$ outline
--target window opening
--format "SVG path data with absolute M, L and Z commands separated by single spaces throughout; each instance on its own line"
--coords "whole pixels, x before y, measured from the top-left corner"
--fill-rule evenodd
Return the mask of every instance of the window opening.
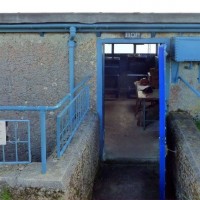
M 114 53 L 117 54 L 121 54 L 119 53 L 124 54 L 133 54 L 134 52 L 134 48 L 133 44 L 114 44 Z
M 139 54 L 156 54 L 156 48 L 157 50 L 156 45 L 157 44 L 137 44 L 136 47 L 136 53 Z

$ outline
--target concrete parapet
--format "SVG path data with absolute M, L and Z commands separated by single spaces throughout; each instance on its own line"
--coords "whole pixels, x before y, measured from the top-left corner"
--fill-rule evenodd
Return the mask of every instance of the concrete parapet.
M 168 148 L 172 151 L 168 151 L 170 172 L 173 177 L 173 183 L 175 187 L 177 199 L 184 200 L 199 200 L 200 198 L 200 150 L 199 146 L 200 144 L 200 134 L 198 129 L 197 129 L 191 116 L 185 112 L 171 112 L 168 117 L 168 131 L 167 138 Z
M 75 136 L 68 148 L 62 157 L 58 159 L 55 152 L 48 158 L 47 167 L 47 174 L 41 174 L 41 167 L 40 163 L 31 163 L 30 165 L 0 166 L 0 178 L 1 192 L 4 192 L 5 188 L 8 190 L 11 195 L 13 200 L 48 200 L 57 199 L 62 200 L 66 199 L 71 200 L 83 200 L 90 199 L 92 191 L 94 179 L 98 168 L 99 154 L 98 129 L 98 122 L 96 114 L 89 113 L 75 135 Z

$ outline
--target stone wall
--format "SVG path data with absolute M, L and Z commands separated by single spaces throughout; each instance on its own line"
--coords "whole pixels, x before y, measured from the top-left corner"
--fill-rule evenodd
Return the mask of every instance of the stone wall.
M 168 122 L 167 141 L 169 150 L 168 153 L 168 159 L 169 161 L 168 166 L 169 174 L 171 174 L 176 192 L 177 199 L 184 200 L 199 200 L 200 198 L 200 150 L 199 146 L 200 142 L 200 132 L 196 127 L 191 116 L 185 112 L 171 112 L 168 117 Z
M 1 67 L 0 80 L 1 85 L 0 90 L 0 105 L 11 105 L 34 106 L 44 105 L 47 106 L 55 105 L 58 101 L 66 95 L 68 91 L 69 74 L 68 65 L 68 48 L 67 46 L 68 34 L 45 34 L 43 38 L 38 34 L 26 33 L 28 34 L 20 34 L 17 33 L 13 34 L 0 34 L 0 47 L 1 51 L 0 58 L 0 69 Z M 32 161 L 40 161 L 40 133 L 39 114 L 35 112 L 22 112 L 24 113 L 16 112 L 0 112 L 0 119 L 31 119 L 31 134 L 32 156 Z M 56 112 L 50 112 L 47 116 L 47 153 L 50 154 L 55 146 L 55 120 Z
M 0 46 L 1 50 L 0 59 L 0 66 L 1 70 L 0 77 L 0 81 L 1 85 L 0 90 L 0 105 L 41 106 L 39 105 L 50 106 L 56 105 L 69 91 L 68 41 L 69 33 L 48 33 L 41 36 L 37 33 L 13 33 L 7 33 L 5 34 L 0 34 Z M 75 81 L 77 85 L 86 75 L 91 75 L 90 85 L 91 107 L 93 111 L 96 109 L 96 38 L 95 34 L 78 34 L 76 38 L 77 43 L 75 50 Z M 39 114 L 36 112 L 5 112 L 0 112 L 0 119 L 29 119 L 31 123 L 31 141 L 32 161 L 40 161 L 40 127 Z M 48 156 L 51 154 L 55 146 L 56 139 L 55 130 L 55 124 L 57 111 L 47 113 L 47 152 Z
M 82 124 L 77 131 L 72 141 L 63 156 L 59 160 L 57 157 L 55 151 L 47 160 L 47 174 L 41 174 L 41 163 L 32 163 L 28 165 L 0 166 L 0 200 L 2 194 L 5 193 L 10 194 L 10 200 L 56 200 L 87 200 L 91 199 L 94 180 L 96 174 L 98 170 L 99 160 L 99 124 L 97 115 L 89 112 Z

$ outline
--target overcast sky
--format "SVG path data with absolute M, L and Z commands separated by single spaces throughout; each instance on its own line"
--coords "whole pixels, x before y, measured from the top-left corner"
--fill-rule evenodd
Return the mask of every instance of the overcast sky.
M 1 0 L 0 11 L 2 13 L 30 12 L 157 12 L 161 13 L 166 12 L 181 13 L 179 12 L 192 13 L 200 13 L 200 8 L 198 0 L 164 0 L 166 1 L 160 0 Z

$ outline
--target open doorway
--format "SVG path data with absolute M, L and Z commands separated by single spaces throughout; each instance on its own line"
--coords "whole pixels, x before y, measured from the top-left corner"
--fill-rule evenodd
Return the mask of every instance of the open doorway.
M 136 43 L 121 44 L 119 43 L 108 43 L 104 45 L 103 65 L 104 63 L 104 95 L 103 99 L 104 107 L 104 129 L 105 133 L 104 144 L 104 161 L 131 162 L 139 161 L 142 162 L 159 162 L 159 85 L 158 44 Z
M 157 196 L 158 188 L 158 176 L 159 178 L 159 191 L 160 199 L 165 199 L 165 158 L 166 154 L 165 143 L 165 125 L 166 105 L 167 101 L 166 96 L 167 91 L 165 87 L 167 84 L 165 75 L 166 71 L 166 59 L 168 47 L 170 46 L 170 40 L 167 38 L 149 38 L 147 39 L 98 39 L 97 42 L 97 108 L 100 125 L 100 159 L 105 161 L 114 160 L 114 153 L 109 157 L 108 153 L 112 146 L 107 144 L 114 141 L 115 135 L 120 136 L 121 138 L 118 137 L 118 143 L 115 144 L 115 149 L 118 150 L 118 159 L 122 159 L 124 161 L 135 160 L 139 158 L 141 161 L 147 158 L 155 163 L 159 166 L 156 170 L 153 176 L 151 172 L 148 170 L 143 173 L 147 175 L 147 171 L 149 172 L 149 179 L 140 179 L 142 185 L 147 184 L 148 180 L 151 182 L 148 186 L 153 185 Z M 154 125 L 153 121 L 149 121 L 145 122 L 145 126 L 139 126 L 142 134 L 137 134 L 137 137 L 130 138 L 131 134 L 127 135 L 127 125 L 134 124 L 135 127 L 128 129 L 136 133 L 136 118 L 134 117 L 135 111 L 135 107 L 137 98 L 134 94 L 136 81 L 132 81 L 132 87 L 126 87 L 126 90 L 122 89 L 117 93 L 111 86 L 120 88 L 121 85 L 116 84 L 116 78 L 111 79 L 111 82 L 106 83 L 107 81 L 105 75 L 105 66 L 106 62 L 113 64 L 113 62 L 109 60 L 114 58 L 114 64 L 118 64 L 121 66 L 123 59 L 121 61 L 121 55 L 127 61 L 133 59 L 135 55 L 136 58 L 147 57 L 151 54 L 154 58 L 154 63 L 157 68 L 159 75 L 159 97 L 158 101 L 159 107 L 159 121 L 156 120 Z M 134 119 L 134 121 L 127 121 L 127 113 L 123 115 L 123 110 L 120 112 L 118 117 L 115 113 L 113 118 L 109 118 L 113 120 L 111 124 L 123 124 L 124 128 L 121 132 L 123 136 L 123 139 L 119 133 L 120 131 L 118 127 L 112 132 L 110 140 L 107 140 L 105 120 L 106 116 L 105 109 L 105 103 L 107 102 L 111 104 L 109 106 L 110 114 L 113 109 L 113 103 L 123 100 L 126 101 L 132 101 L 131 105 L 126 109 L 130 114 L 130 119 Z M 121 54 L 120 58 L 114 52 L 114 44 L 131 44 L 132 52 L 122 53 L 117 54 Z M 156 48 L 156 53 L 134 53 L 136 52 L 137 44 L 140 45 L 146 46 L 150 49 L 148 44 L 154 44 Z M 150 151 L 152 146 L 155 152 L 154 157 L 145 157 L 141 150 Z M 147 132 L 152 125 L 155 136 Z M 122 68 L 120 68 L 119 72 L 116 76 L 120 81 Z M 139 111 L 141 111 L 144 107 L 140 105 L 150 105 L 149 101 L 147 104 L 139 104 Z M 129 80 L 129 75 L 128 72 L 125 79 Z M 153 146 L 151 140 L 156 141 Z M 147 162 L 147 168 L 149 169 L 149 163 L 151 162 Z M 123 64 L 124 68 L 127 69 L 127 65 Z M 137 157 L 128 157 L 133 154 Z M 117 71 L 117 66 L 112 67 Z M 152 177 L 155 183 L 156 184 L 152 184 Z M 107 54 L 109 58 L 107 62 L 106 60 Z M 121 106 L 116 104 L 115 108 Z M 130 75 L 130 79 L 135 76 Z M 148 118 L 140 117 L 144 120 Z M 138 146 L 138 151 L 134 148 Z M 138 170 L 140 170 L 140 165 L 138 165 Z M 111 52 L 106 53 L 107 49 Z M 132 63 L 138 64 L 136 61 Z M 143 154 L 143 158 L 139 156 Z M 147 145 L 152 145 L 151 148 Z M 111 130 L 113 128 L 108 126 Z M 147 139 L 151 136 L 150 140 Z M 104 45 L 108 43 L 108 46 Z M 152 103 L 156 105 L 156 102 Z M 157 199 L 154 195 L 154 199 Z M 144 77 L 140 77 L 140 79 Z M 133 179 L 137 182 L 137 180 Z

